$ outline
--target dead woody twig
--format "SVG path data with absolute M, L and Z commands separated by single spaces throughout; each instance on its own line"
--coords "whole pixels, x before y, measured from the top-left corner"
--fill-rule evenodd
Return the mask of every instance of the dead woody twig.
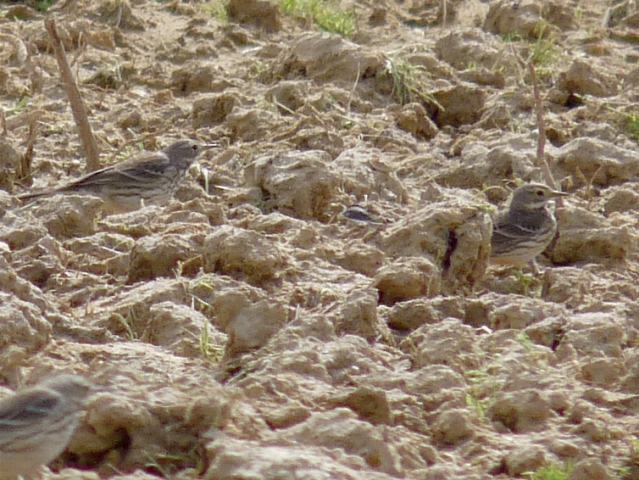
M 68 63 L 63 45 L 58 34 L 55 22 L 52 18 L 45 18 L 44 23 L 54 49 L 61 76 L 65 86 L 73 114 L 85 152 L 87 161 L 87 171 L 93 171 L 99 169 L 100 165 L 98 148 L 87 117 L 86 109 Z

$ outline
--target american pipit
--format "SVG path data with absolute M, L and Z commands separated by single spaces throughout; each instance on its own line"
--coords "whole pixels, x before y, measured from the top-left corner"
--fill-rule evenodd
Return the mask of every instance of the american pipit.
M 53 377 L 35 386 L 21 391 L 10 397 L 0 400 L 0 479 L 7 480 L 34 474 L 44 465 L 48 464 L 64 451 L 78 424 L 84 401 L 92 389 L 92 385 L 82 377 L 64 374 Z
M 567 195 L 563 192 L 553 190 L 543 184 L 531 183 L 517 188 L 513 193 L 507 209 L 499 214 L 493 224 L 491 263 L 522 266 L 530 262 L 536 271 L 535 257 L 544 251 L 553 238 L 557 227 L 555 217 L 548 207 L 547 203 L 555 197 Z
M 126 161 L 100 169 L 62 186 L 42 191 L 22 195 L 17 198 L 26 201 L 59 193 L 78 193 L 98 196 L 105 201 L 107 209 L 115 212 L 132 210 L 140 207 L 142 203 L 147 204 L 153 203 L 158 204 L 168 201 L 184 178 L 187 170 L 203 149 L 218 146 L 219 144 L 202 144 L 189 140 L 181 140 L 172 144 L 160 152 L 151 152 L 143 153 Z

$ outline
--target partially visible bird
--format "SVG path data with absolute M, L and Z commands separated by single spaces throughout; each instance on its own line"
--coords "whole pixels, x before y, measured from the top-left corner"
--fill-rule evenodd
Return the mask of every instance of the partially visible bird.
M 342 213 L 343 216 L 353 221 L 358 222 L 373 224 L 379 225 L 385 223 L 374 216 L 371 212 L 361 205 L 355 204 L 346 208 Z
M 556 197 L 568 195 L 563 192 L 554 190 L 545 185 L 537 183 L 528 183 L 514 190 L 507 208 L 499 214 L 493 224 L 493 230 L 491 248 L 491 263 L 498 264 L 508 264 L 518 266 L 523 266 L 530 262 L 536 271 L 535 257 L 544 251 L 554 237 L 557 227 L 556 219 L 548 207 L 548 202 Z
M 160 204 L 168 201 L 184 178 L 188 169 L 203 149 L 219 146 L 219 143 L 201 144 L 191 140 L 180 140 L 157 152 L 146 152 L 122 162 L 95 171 L 64 185 L 38 192 L 24 194 L 19 196 L 20 200 L 27 201 L 59 193 L 77 193 L 98 196 L 105 201 L 107 209 L 115 212 L 128 211 L 138 208 L 143 204 Z
M 10 397 L 0 400 L 0 480 L 11 480 L 36 473 L 43 465 L 47 465 L 64 451 L 78 425 L 85 400 L 94 386 L 81 376 L 62 374 L 48 379 L 35 386 L 18 392 Z

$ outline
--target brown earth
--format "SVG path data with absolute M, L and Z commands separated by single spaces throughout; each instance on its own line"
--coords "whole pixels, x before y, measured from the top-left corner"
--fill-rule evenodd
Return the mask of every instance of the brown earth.
M 100 199 L 61 195 L 23 208 L 14 195 L 79 176 L 85 171 L 82 150 L 40 12 L 14 1 L 0 5 L 0 101 L 7 129 L 0 141 L 0 375 L 6 393 L 60 370 L 83 374 L 105 388 L 90 399 L 82 425 L 64 455 L 50 466 L 43 478 L 310 479 L 467 479 L 524 478 L 547 465 L 572 466 L 571 479 L 639 479 L 639 267 L 636 245 L 638 232 L 639 14 L 634 1 L 605 1 L 356 0 L 341 7 L 355 13 L 358 29 L 350 39 L 318 31 L 312 19 L 283 13 L 277 4 L 263 0 L 230 0 L 225 15 L 213 16 L 214 2 L 160 2 L 148 0 L 60 0 L 52 10 L 87 106 L 104 163 L 121 160 L 143 148 L 154 150 L 182 137 L 226 141 L 228 147 L 205 155 L 170 205 L 105 217 Z M 548 158 L 553 174 L 570 195 L 558 213 L 560 237 L 540 261 L 546 272 L 541 277 L 488 267 L 491 212 L 505 200 L 514 180 L 541 180 L 535 157 L 537 133 L 527 61 L 533 54 L 544 98 Z M 39 122 L 31 177 L 23 178 L 21 165 L 30 119 Z M 381 224 L 356 223 L 340 213 L 356 202 L 381 219 Z

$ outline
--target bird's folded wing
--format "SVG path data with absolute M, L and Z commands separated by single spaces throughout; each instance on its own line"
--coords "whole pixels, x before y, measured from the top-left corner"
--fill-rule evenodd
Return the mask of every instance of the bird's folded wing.
M 52 410 L 56 408 L 61 400 L 60 395 L 53 391 L 46 389 L 38 389 L 16 395 L 11 398 L 5 399 L 0 402 L 0 439 L 2 433 L 23 429 L 32 426 L 36 425 L 50 414 Z
M 163 175 L 170 163 L 168 158 L 163 152 L 150 152 L 118 164 L 109 166 L 91 173 L 67 185 L 65 188 L 74 187 L 100 186 L 105 185 L 111 186 L 118 183 L 118 179 L 129 184 L 130 180 L 143 182 Z
M 507 222 L 495 224 L 493 232 L 493 236 L 497 235 L 508 238 L 513 239 L 535 235 L 542 233 L 543 229 L 529 227 L 519 224 L 515 224 Z

